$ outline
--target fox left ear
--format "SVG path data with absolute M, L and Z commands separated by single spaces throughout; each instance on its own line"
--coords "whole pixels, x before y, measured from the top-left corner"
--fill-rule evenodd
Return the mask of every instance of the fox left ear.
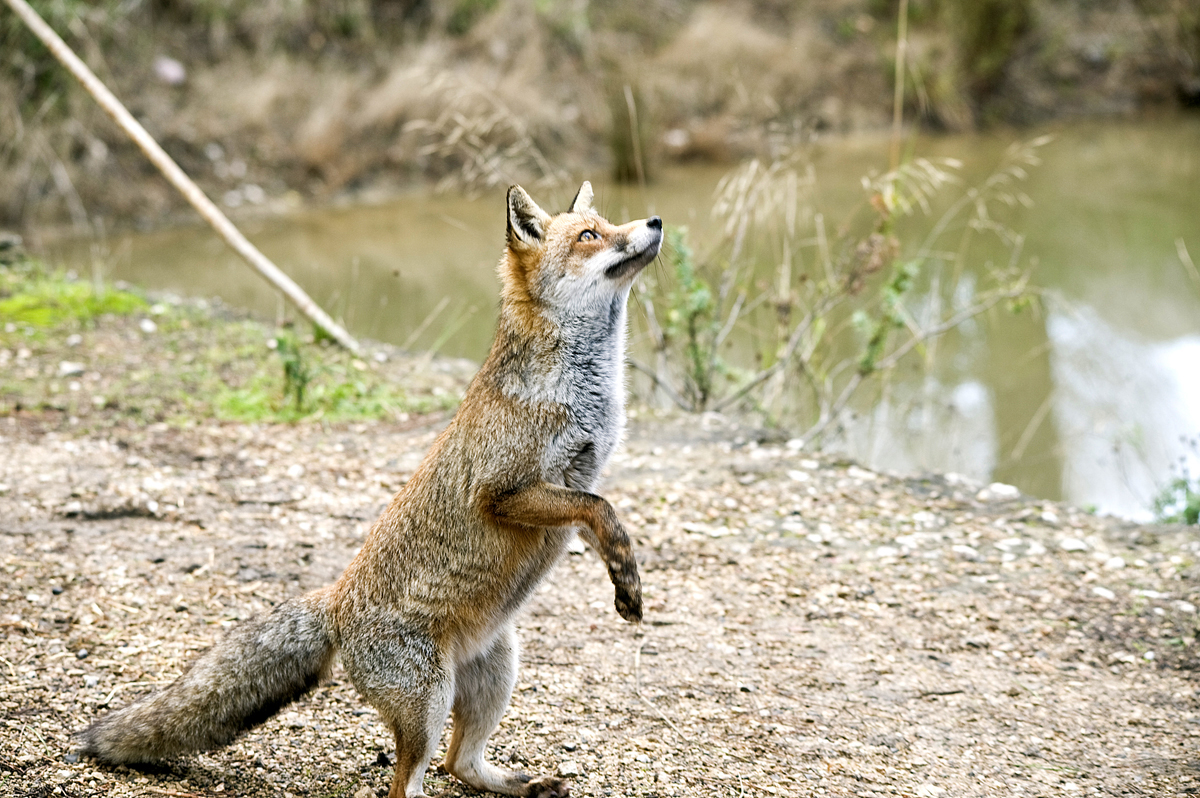
M 594 196 L 593 190 L 589 181 L 584 181 L 581 186 L 571 204 L 570 208 L 570 212 L 575 213 L 585 213 L 593 210 L 592 203 Z
M 520 186 L 514 185 L 509 188 L 507 197 L 508 211 L 507 237 L 510 244 L 522 244 L 526 246 L 540 246 L 544 237 L 545 227 L 551 217 L 538 206 Z

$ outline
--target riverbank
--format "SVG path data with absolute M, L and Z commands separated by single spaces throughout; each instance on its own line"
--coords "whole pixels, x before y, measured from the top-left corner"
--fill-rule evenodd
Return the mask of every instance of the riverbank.
M 1185 528 L 1135 525 L 950 475 L 890 475 L 788 446 L 788 435 L 714 414 L 680 417 L 635 409 L 625 450 L 614 460 L 604 492 L 629 526 L 644 574 L 646 624 L 634 628 L 616 617 L 602 564 L 588 551 L 569 556 L 535 597 L 519 624 L 525 654 L 518 690 L 489 753 L 530 771 L 569 775 L 575 795 L 909 795 L 1122 794 L 1132 785 L 1148 795 L 1187 794 L 1199 787 L 1194 760 L 1200 548 Z M 374 417 L 332 422 L 315 408 L 298 423 L 220 420 L 207 383 L 190 383 L 188 354 L 244 373 L 283 371 L 275 330 L 204 308 L 118 296 L 94 315 L 0 328 L 0 359 L 13 380 L 0 391 L 0 567 L 0 661 L 9 676 L 0 693 L 0 796 L 293 795 L 369 797 L 384 791 L 391 776 L 386 732 L 342 675 L 229 748 L 141 772 L 68 762 L 71 731 L 177 672 L 226 628 L 291 596 L 329 583 L 351 558 L 380 509 L 411 474 L 448 416 L 450 402 L 387 409 Z M 395 349 L 370 349 L 357 373 L 386 369 L 417 396 L 457 396 L 471 373 L 464 363 L 420 360 Z M 266 411 L 288 413 L 283 378 L 264 399 Z M 462 788 L 438 771 L 428 787 L 464 796 Z M 178 332 L 174 357 L 163 339 Z
M 896 50 L 895 4 L 870 0 L 821 0 L 798 6 L 765 0 L 736 4 L 674 0 L 596 4 L 471 0 L 399 3 L 335 2 L 220 6 L 194 0 L 168 4 L 64 3 L 45 7 L 51 21 L 207 193 L 237 212 L 392 195 L 410 186 L 438 180 L 472 189 L 512 182 L 551 183 L 568 174 L 615 172 L 631 181 L 671 162 L 730 162 L 752 154 L 775 154 L 800 140 L 887 128 L 891 121 Z M 913 0 L 907 45 L 906 118 L 938 131 L 1032 124 L 1060 117 L 1123 116 L 1193 105 L 1200 100 L 1200 17 L 1189 3 L 992 2 L 947 5 Z M 0 131 L 0 153 L 0 224 L 23 227 L 66 222 L 83 231 L 102 224 L 159 226 L 186 213 L 184 205 L 116 128 L 8 15 L 0 26 Z

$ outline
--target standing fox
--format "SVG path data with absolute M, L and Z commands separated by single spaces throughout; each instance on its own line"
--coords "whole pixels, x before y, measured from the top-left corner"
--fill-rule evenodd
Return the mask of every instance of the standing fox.
M 585 181 L 567 212 L 550 217 L 517 185 L 508 190 L 507 246 L 499 264 L 502 295 L 496 340 L 452 421 L 370 531 L 360 552 L 333 585 L 284 602 L 267 615 L 241 624 L 164 690 L 102 717 L 80 733 L 82 753 L 110 763 L 144 763 L 225 745 L 316 686 L 328 674 L 338 651 L 348 676 L 396 737 L 396 765 L 389 798 L 423 797 L 423 778 L 448 714 L 455 720 L 445 762 L 450 773 L 476 789 L 518 796 L 567 796 L 570 787 L 554 776 L 535 778 L 485 763 L 485 744 L 506 709 L 516 680 L 518 653 L 513 617 L 562 554 L 577 529 L 604 560 L 615 588 L 615 609 L 629 622 L 643 617 L 640 578 L 628 535 L 608 502 L 591 492 L 622 434 L 624 419 L 623 373 L 627 298 L 636 275 L 657 255 L 663 239 L 659 217 L 615 227 L 592 209 L 592 187 Z

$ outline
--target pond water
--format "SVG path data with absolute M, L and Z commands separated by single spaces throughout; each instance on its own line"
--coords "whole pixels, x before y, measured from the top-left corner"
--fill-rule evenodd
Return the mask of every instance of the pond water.
M 1042 131 L 919 139 L 913 147 L 918 155 L 958 158 L 967 183 L 989 174 L 1011 142 L 1048 132 L 1054 136 L 1023 188 L 1034 203 L 1007 221 L 1026 235 L 1024 254 L 1037 260 L 1035 280 L 1055 295 L 1040 313 L 998 314 L 960 331 L 953 359 L 896 381 L 829 445 L 877 468 L 907 472 L 948 471 L 1016 485 L 1027 493 L 1137 518 L 1148 518 L 1151 499 L 1183 461 L 1200 472 L 1196 450 L 1183 439 L 1200 436 L 1200 280 L 1183 265 L 1181 249 L 1200 262 L 1200 117 L 1135 123 L 1079 123 Z M 499 192 L 475 198 L 413 194 L 380 205 L 313 211 L 243 224 L 245 233 L 356 335 L 478 360 L 485 354 L 492 334 L 497 286 L 494 269 L 504 238 L 504 199 Z M 205 228 L 186 228 L 109 236 L 99 261 L 105 275 L 156 290 L 215 297 L 271 319 L 284 312 L 280 298 Z M 712 226 L 712 193 L 724 170 L 706 167 L 668 170 L 646 188 L 597 185 L 597 206 L 616 222 L 657 212 L 670 224 L 685 224 L 702 238 Z M 887 165 L 887 141 L 870 138 L 820 142 L 811 153 L 823 207 L 838 211 L 862 201 L 860 177 Z M 86 274 L 94 267 L 96 244 L 64 241 L 47 245 L 46 257 Z M 535 198 L 549 209 L 566 206 L 573 186 Z

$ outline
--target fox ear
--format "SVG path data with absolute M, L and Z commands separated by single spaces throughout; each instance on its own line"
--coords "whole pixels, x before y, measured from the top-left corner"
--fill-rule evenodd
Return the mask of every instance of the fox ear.
M 592 203 L 594 196 L 593 190 L 589 181 L 584 181 L 581 186 L 571 204 L 570 208 L 570 212 L 575 213 L 585 213 L 593 210 Z
M 507 199 L 508 211 L 507 237 L 510 244 L 522 244 L 526 246 L 541 246 L 546 223 L 550 219 L 549 215 L 538 206 L 520 186 L 514 185 L 508 189 Z

